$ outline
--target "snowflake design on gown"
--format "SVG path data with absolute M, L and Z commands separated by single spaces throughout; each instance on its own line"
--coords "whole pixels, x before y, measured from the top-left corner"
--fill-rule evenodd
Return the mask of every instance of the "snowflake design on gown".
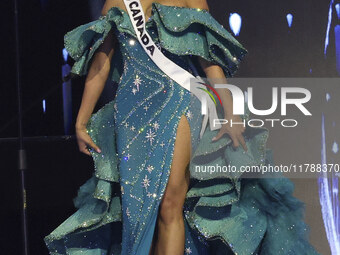
M 150 128 L 149 131 L 148 131 L 146 136 L 147 140 L 151 143 L 149 144 L 152 145 L 152 143 L 155 139 L 156 135 Z
M 140 86 L 142 81 L 138 75 L 137 74 L 134 80 L 134 82 L 133 82 L 137 89 L 138 92 L 139 90 L 139 86 Z
M 150 180 L 147 176 L 146 174 L 142 182 L 142 186 L 147 190 L 147 187 L 151 186 L 150 185 Z
M 147 170 L 150 174 L 154 169 L 154 167 L 150 165 L 147 167 Z

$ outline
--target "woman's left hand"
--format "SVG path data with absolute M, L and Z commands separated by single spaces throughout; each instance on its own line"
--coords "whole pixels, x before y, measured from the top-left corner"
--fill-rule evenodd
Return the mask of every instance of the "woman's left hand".
M 212 140 L 212 141 L 216 141 L 220 139 L 225 133 L 228 134 L 233 142 L 233 147 L 236 149 L 241 144 L 244 150 L 247 152 L 248 148 L 247 147 L 242 133 L 246 130 L 243 124 L 239 124 L 239 123 L 243 123 L 242 118 L 238 115 L 233 115 L 229 117 L 225 117 L 225 119 L 229 122 L 226 124 L 222 124 L 222 126 L 218 133 Z M 231 120 L 233 121 L 232 122 L 237 124 L 230 125 Z

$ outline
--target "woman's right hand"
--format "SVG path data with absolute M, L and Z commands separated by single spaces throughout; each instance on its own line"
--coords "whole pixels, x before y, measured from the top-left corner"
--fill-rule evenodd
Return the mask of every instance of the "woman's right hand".
M 87 155 L 91 156 L 91 154 L 89 150 L 88 149 L 89 146 L 99 153 L 101 152 L 100 148 L 95 144 L 87 132 L 87 130 L 85 126 L 81 126 L 83 127 L 76 127 L 76 134 L 79 150 Z

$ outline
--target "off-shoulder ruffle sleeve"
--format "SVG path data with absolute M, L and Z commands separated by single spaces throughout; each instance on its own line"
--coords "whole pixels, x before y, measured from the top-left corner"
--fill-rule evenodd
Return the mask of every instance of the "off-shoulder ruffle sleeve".
M 154 11 L 153 18 L 154 22 L 157 26 L 159 42 L 162 48 L 178 55 L 196 55 L 201 57 L 222 67 L 226 76 L 231 77 L 239 67 L 240 62 L 248 52 L 209 12 L 208 11 L 194 8 L 174 8 L 171 6 L 167 6 L 154 3 Z
M 208 11 L 194 8 L 185 8 L 163 5 L 156 3 L 152 4 L 153 9 L 152 18 L 146 24 L 147 29 L 154 28 L 157 32 L 157 36 L 153 39 L 165 50 L 178 55 L 196 55 L 221 66 L 226 76 L 231 77 L 239 67 L 239 63 L 247 53 L 247 51 Z M 136 38 L 137 38 L 128 15 L 125 11 L 118 7 L 112 7 L 105 16 L 101 16 L 96 20 L 83 25 L 79 26 L 65 34 L 64 39 L 65 48 L 75 61 L 71 71 L 71 77 L 75 75 L 81 76 L 87 74 L 90 63 L 95 52 L 103 42 L 112 28 L 115 28 L 117 32 L 127 33 Z M 112 61 L 111 76 L 111 80 L 118 81 L 122 72 L 122 57 L 119 48 L 117 47 Z
M 124 22 L 124 17 L 120 11 L 116 9 L 111 9 L 109 14 L 104 16 L 100 16 L 97 20 L 81 25 L 64 34 L 64 46 L 71 58 L 75 61 L 72 67 L 70 74 L 64 79 L 67 80 L 74 77 L 86 75 L 90 66 L 94 54 L 108 35 L 111 30 L 117 26 L 115 25 Z M 117 47 L 111 62 L 111 72 L 110 76 L 112 80 L 117 81 L 119 80 L 122 71 L 121 60 L 121 53 L 118 47 Z

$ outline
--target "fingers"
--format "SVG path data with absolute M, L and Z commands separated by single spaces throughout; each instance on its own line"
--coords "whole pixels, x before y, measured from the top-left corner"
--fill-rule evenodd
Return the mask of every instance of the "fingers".
M 233 148 L 236 149 L 239 147 L 239 142 L 236 136 L 234 135 L 230 136 L 230 137 L 233 143 Z
M 212 138 L 212 141 L 216 141 L 222 137 L 224 133 L 223 134 L 222 129 L 216 136 Z
M 246 143 L 242 134 L 244 132 L 244 128 L 243 130 L 242 128 L 241 133 L 237 134 L 229 134 L 230 137 L 233 143 L 234 150 L 235 149 L 237 149 L 240 145 L 241 144 L 243 148 L 247 153 L 248 149 L 246 145 Z M 223 136 L 224 132 L 221 130 L 216 136 L 212 138 L 212 141 L 215 141 L 219 139 Z
M 101 153 L 101 151 L 99 147 L 91 140 L 93 139 L 86 139 L 82 138 L 84 139 L 79 138 L 78 141 L 78 143 L 79 151 L 87 155 L 91 156 L 91 152 L 90 154 L 89 148 L 93 148 L 95 150 L 99 153 Z
M 90 147 L 94 148 L 92 146 L 88 146 L 85 144 L 80 146 L 79 147 L 80 152 L 81 152 L 87 155 L 91 156 L 91 154 L 89 150 L 90 150 Z
M 90 153 L 86 144 L 86 143 L 78 139 L 78 145 L 79 151 L 87 155 L 91 156 L 91 153 Z
M 87 155 L 91 156 L 91 154 L 87 146 L 84 146 L 86 147 L 81 150 L 79 150 Z
M 100 149 L 92 140 L 91 138 L 88 142 L 88 145 L 92 148 L 99 153 L 102 151 Z
M 231 138 L 233 142 L 233 146 L 236 150 L 240 145 L 241 144 L 245 152 L 246 151 L 247 153 L 248 149 L 249 148 L 247 148 L 245 140 L 242 134 L 237 134 L 239 135 L 232 135 Z
M 242 134 L 239 135 L 239 140 L 245 152 L 246 151 L 247 153 L 248 149 L 246 145 L 246 143 Z

